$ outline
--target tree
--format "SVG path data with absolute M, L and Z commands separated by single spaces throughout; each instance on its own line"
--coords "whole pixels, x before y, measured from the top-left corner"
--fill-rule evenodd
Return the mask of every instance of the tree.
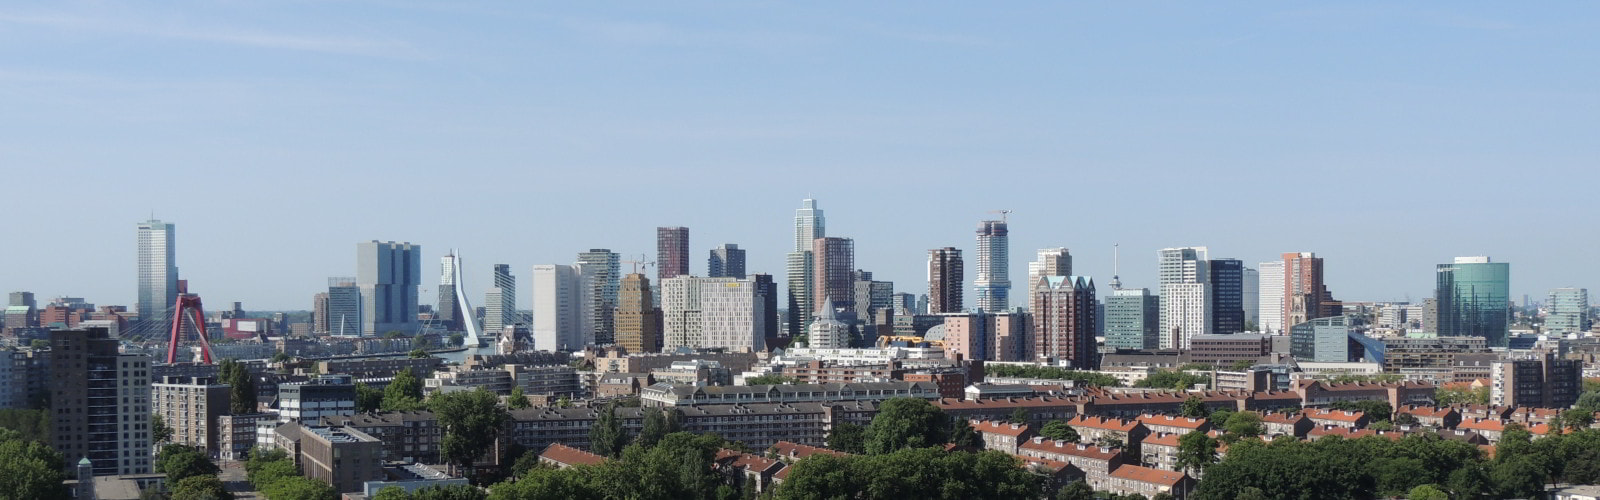
M 1412 414 L 1404 412 L 1394 413 L 1391 421 L 1396 425 L 1408 425 L 1412 426 L 1419 425 L 1420 421 Z
M 828 434 L 826 441 L 827 446 L 833 449 L 847 453 L 860 454 L 866 453 L 864 440 L 865 434 L 865 427 L 847 422 L 835 424 Z
M 1072 443 L 1080 440 L 1081 438 L 1077 431 L 1064 421 L 1057 420 L 1046 423 L 1040 431 L 1040 435 L 1055 441 Z
M 490 447 L 509 418 L 506 410 L 500 407 L 498 397 L 482 388 L 471 391 L 436 393 L 429 401 L 428 406 L 438 420 L 438 425 L 444 430 L 440 446 L 441 458 L 461 468 L 470 468 L 474 460 L 483 454 Z
M 1559 417 L 1560 427 L 1574 431 L 1582 430 L 1589 427 L 1594 421 L 1594 412 L 1578 409 L 1570 409 L 1561 413 Z
M 1228 435 L 1236 437 L 1257 437 L 1265 433 L 1265 429 L 1261 416 L 1253 412 L 1243 411 L 1231 413 L 1223 424 L 1224 430 Z
M 62 455 L 44 443 L 24 438 L 19 432 L 9 429 L 0 429 L 0 497 L 23 499 L 69 499 L 69 493 L 62 483 L 64 479 Z
M 1024 407 L 1016 407 L 1008 419 L 1008 423 L 1021 424 L 1027 424 L 1030 419 L 1030 412 Z
M 398 486 L 386 486 L 380 490 L 372 498 L 372 500 L 411 500 L 412 498 L 405 488 Z
M 283 363 L 291 360 L 293 358 L 282 351 L 277 351 L 274 355 L 270 360 L 273 363 Z
M 1468 404 L 1487 404 L 1489 396 L 1489 386 L 1474 389 L 1465 387 L 1446 388 L 1442 387 L 1435 389 L 1435 400 L 1437 404 L 1446 406 Z
M 162 447 L 153 464 L 154 470 L 167 475 L 167 481 L 180 482 L 184 479 L 194 476 L 219 474 L 220 470 L 215 464 L 211 463 L 203 451 L 192 446 L 180 444 L 169 444 Z
M 935 498 L 986 499 L 1037 498 L 1043 495 L 1040 478 L 1021 467 L 1019 459 L 997 451 L 974 453 L 948 453 L 936 448 L 901 448 L 886 454 L 843 457 L 816 455 L 794 464 L 787 480 L 776 489 L 774 496 L 777 500 L 827 498 Z
M 379 407 L 386 411 L 404 411 L 415 410 L 423 408 L 423 384 L 410 369 L 405 369 L 397 371 L 394 379 L 384 388 L 384 395 Z
M 195 475 L 180 480 L 172 488 L 169 500 L 230 500 L 235 497 L 226 490 L 225 486 L 216 475 Z
M 1411 489 L 1407 495 L 1408 500 L 1449 500 L 1450 496 L 1445 492 L 1432 484 L 1424 484 Z
M 1349 411 L 1358 411 L 1363 412 L 1369 421 L 1373 422 L 1390 420 L 1393 412 L 1393 408 L 1387 401 L 1373 400 L 1363 400 L 1359 401 L 1340 401 L 1330 404 L 1330 408 Z
M 524 409 L 531 408 L 532 404 L 528 400 L 520 386 L 518 386 L 513 388 L 507 400 L 507 407 L 510 409 Z
M 1064 486 L 1057 491 L 1056 500 L 1094 500 L 1094 490 L 1082 480 L 1076 480 Z
M 619 457 L 628 439 L 621 425 L 621 421 L 615 416 L 615 403 L 608 403 L 603 409 L 598 412 L 598 417 L 591 426 L 590 440 L 591 444 L 591 452 L 603 456 L 615 458 Z
M 1176 458 L 1176 467 L 1186 472 L 1200 472 L 1218 461 L 1217 450 L 1219 442 L 1203 432 L 1191 432 L 1180 437 Z
M 879 406 L 880 410 L 864 433 L 864 442 L 867 453 L 875 455 L 888 453 L 901 448 L 917 448 L 945 443 L 945 419 L 941 410 L 925 400 L 916 398 L 894 398 L 885 401 Z
M 784 376 L 780 374 L 766 374 L 758 376 L 745 378 L 745 385 L 749 386 L 760 385 L 771 385 L 794 384 L 795 380 L 791 377 Z
M 460 333 L 452 333 L 449 337 L 449 341 L 450 345 L 455 346 L 462 346 L 464 343 L 464 336 Z
M 634 444 L 646 447 L 653 447 L 663 437 L 669 433 L 667 429 L 667 418 L 660 409 L 654 408 L 645 409 L 643 423 L 640 434 L 633 439 Z
M 410 500 L 484 500 L 488 495 L 478 488 L 468 485 L 457 484 L 444 486 L 428 486 L 419 489 L 410 496 Z
M 230 413 L 236 415 L 251 414 L 256 413 L 257 392 L 253 376 L 245 365 L 231 358 L 223 360 L 219 365 L 219 378 L 222 383 L 229 385 Z
M 1592 413 L 1600 412 L 1600 391 L 1592 391 L 1581 394 L 1577 399 L 1573 408 L 1588 411 Z
M 0 428 L 10 429 L 19 433 L 22 439 L 39 441 L 44 442 L 49 440 L 52 423 L 48 410 L 18 409 L 0 409 Z
M 414 349 L 408 353 L 409 358 L 417 359 L 426 358 L 432 356 L 427 351 L 420 347 Z
M 151 439 L 153 443 L 159 445 L 170 440 L 173 434 L 173 430 L 165 424 L 164 417 L 158 414 L 152 414 L 150 418 Z
M 569 469 L 559 469 L 540 467 L 531 468 L 515 482 L 505 482 L 497 484 L 492 487 L 488 498 L 492 500 L 563 500 L 583 498 L 603 498 L 603 493 L 597 483 L 602 475 L 613 470 L 605 466 L 580 466 Z
M 1244 371 L 1249 369 L 1255 365 L 1254 360 L 1238 360 L 1230 365 L 1229 367 L 1231 371 Z
M 1209 416 L 1210 411 L 1201 398 L 1191 395 L 1182 404 L 1180 410 L 1180 415 L 1184 417 L 1195 418 L 1205 418 Z
M 372 388 L 364 383 L 358 382 L 355 384 L 356 400 L 355 400 L 357 412 L 370 412 L 378 410 L 381 406 L 384 395 L 383 391 Z
M 262 493 L 270 500 L 334 500 L 338 498 L 338 494 L 331 485 L 323 481 L 299 476 L 291 476 L 279 480 L 261 489 Z

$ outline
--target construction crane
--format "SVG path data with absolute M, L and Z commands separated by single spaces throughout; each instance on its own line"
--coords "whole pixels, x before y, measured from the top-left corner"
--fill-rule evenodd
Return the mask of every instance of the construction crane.
M 1002 222 L 1007 222 L 1007 218 L 1008 214 L 1014 211 L 1007 209 L 999 209 L 997 210 L 991 210 L 986 213 L 992 213 L 990 214 L 996 213 L 1000 214 L 1002 218 Z
M 640 253 L 639 260 L 622 260 L 621 263 L 628 263 L 633 265 L 633 273 L 637 274 L 641 272 L 641 268 L 648 268 L 656 265 L 656 261 L 645 261 L 646 255 Z

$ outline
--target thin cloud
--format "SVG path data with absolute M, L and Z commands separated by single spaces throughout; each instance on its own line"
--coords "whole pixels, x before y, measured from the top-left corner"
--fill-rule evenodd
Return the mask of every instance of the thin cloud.
M 115 19 L 53 14 L 42 15 L 30 14 L 0 13 L 0 23 L 45 27 L 68 31 L 189 40 L 272 49 L 402 59 L 424 59 L 428 57 L 405 41 L 350 37 L 334 37 L 285 34 L 231 27 L 197 26 L 147 22 L 131 19 Z
M 568 28 L 580 34 L 603 42 L 632 45 L 660 46 L 730 47 L 765 50 L 815 46 L 827 41 L 824 37 L 806 34 L 766 31 L 697 31 L 657 22 L 645 22 L 581 19 L 567 19 L 563 22 Z

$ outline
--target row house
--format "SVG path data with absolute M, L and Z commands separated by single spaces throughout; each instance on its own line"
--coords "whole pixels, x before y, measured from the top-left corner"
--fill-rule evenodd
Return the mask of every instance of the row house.
M 1153 498 L 1164 493 L 1180 500 L 1187 498 L 1194 488 L 1196 480 L 1183 473 L 1131 465 L 1123 465 L 1113 472 L 1108 486 L 1104 489 L 1120 495 L 1140 494 L 1147 498 Z
M 1309 418 L 1298 412 L 1268 413 L 1261 418 L 1264 430 L 1264 439 L 1270 440 L 1279 436 L 1290 436 L 1298 439 L 1304 438 L 1315 425 Z
M 1372 400 L 1387 401 L 1392 408 L 1410 405 L 1419 405 L 1432 404 L 1436 387 L 1433 383 L 1411 381 L 1390 383 L 1364 382 L 1340 383 L 1330 383 L 1318 380 L 1301 380 L 1295 386 L 1295 390 L 1301 394 L 1303 407 L 1321 407 L 1344 401 L 1365 401 Z
M 1409 405 L 1399 408 L 1396 413 L 1402 413 L 1410 415 L 1416 419 L 1418 424 L 1438 429 L 1450 429 L 1455 427 L 1460 423 L 1462 416 L 1454 407 L 1440 407 L 1428 405 Z
M 1013 455 L 1018 454 L 1018 449 L 1021 443 L 1027 441 L 1032 434 L 1029 425 L 999 421 L 984 421 L 974 420 L 969 423 L 981 437 L 984 443 L 984 449 L 1001 451 Z
M 1119 442 L 1137 456 L 1139 443 L 1150 434 L 1149 430 L 1136 420 L 1126 420 L 1113 418 L 1084 416 L 1080 415 L 1066 422 L 1077 432 L 1083 442 L 1093 443 L 1108 442 Z
M 1140 462 L 1145 466 L 1168 471 L 1178 471 L 1177 461 L 1180 439 L 1189 433 L 1176 433 L 1167 432 L 1149 435 L 1141 444 Z M 1226 443 L 1220 443 L 1216 451 L 1219 458 L 1226 455 L 1227 447 Z M 1206 433 L 1215 439 L 1220 438 L 1221 433 L 1213 430 Z M 1195 477 L 1199 477 L 1198 470 Z
M 1167 415 L 1143 414 L 1136 419 L 1152 433 L 1166 433 L 1185 434 L 1191 432 L 1203 432 L 1211 430 L 1212 426 L 1208 419 L 1204 418 L 1187 417 Z
M 597 465 L 606 461 L 606 457 L 558 443 L 549 445 L 539 455 L 539 463 L 562 469 L 583 465 Z
M 1078 398 L 1036 397 L 1034 398 L 1006 398 L 967 400 L 944 398 L 934 402 L 944 413 L 954 418 L 991 421 L 1006 420 L 1010 418 L 1017 408 L 1023 408 L 1028 414 L 1028 423 L 1036 425 L 1041 425 L 1046 422 L 1058 420 L 1068 420 L 1080 414 L 1080 410 L 1086 399 Z
M 1317 426 L 1328 426 L 1343 427 L 1355 429 L 1365 428 L 1371 422 L 1364 412 L 1348 410 L 1324 409 L 1307 409 L 1303 414 Z
M 1110 473 L 1118 467 L 1130 461 L 1123 450 L 1096 446 L 1079 443 L 1072 443 L 1057 441 L 1036 436 L 1018 446 L 1022 457 L 1052 460 L 1068 463 L 1082 471 L 1087 484 L 1097 490 L 1108 489 Z

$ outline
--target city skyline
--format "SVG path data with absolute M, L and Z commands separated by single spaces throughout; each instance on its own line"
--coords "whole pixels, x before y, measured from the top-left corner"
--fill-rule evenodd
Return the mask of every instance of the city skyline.
M 1052 5 L 907 11 L 902 5 L 856 6 L 849 15 L 821 5 L 680 6 L 585 5 L 556 15 L 539 7 L 462 3 L 439 7 L 299 5 L 278 10 L 252 5 L 68 4 L 0 7 L 0 87 L 15 98 L 1 143 L 11 186 L 59 186 L 74 193 L 74 203 L 58 204 L 59 189 L 13 189 L 0 208 L 33 219 L 17 227 L 5 256 L 30 264 L 0 270 L 0 288 L 134 306 L 129 227 L 148 213 L 177 225 L 177 261 L 195 294 L 256 309 L 307 309 L 326 277 L 352 274 L 348 244 L 374 239 L 419 242 L 429 263 L 455 247 L 472 256 L 466 283 L 490 284 L 491 264 L 566 263 L 583 248 L 611 247 L 629 258 L 652 251 L 651 227 L 685 226 L 703 243 L 736 241 L 749 252 L 749 271 L 782 275 L 795 201 L 815 197 L 830 211 L 832 232 L 856 238 L 858 266 L 901 286 L 922 281 L 925 249 L 954 246 L 973 256 L 971 225 L 1008 209 L 1013 276 L 1025 276 L 1019 261 L 1038 248 L 1071 247 L 1077 273 L 1109 283 L 1112 244 L 1130 251 L 1120 275 L 1127 287 L 1156 287 L 1150 250 L 1200 244 L 1249 264 L 1291 251 L 1312 251 L 1329 260 L 1327 283 L 1341 300 L 1419 300 L 1433 295 L 1432 265 L 1459 255 L 1488 255 L 1517 265 L 1510 295 L 1540 298 L 1556 287 L 1596 287 L 1600 273 L 1586 254 L 1600 235 L 1566 229 L 1544 213 L 1581 213 L 1594 179 L 1597 70 L 1585 61 L 1600 32 L 1586 23 L 1600 7 L 1582 4 L 1532 13 L 1506 6 L 1453 6 L 1449 13 L 1411 5 L 1265 6 L 1227 16 L 1205 6 Z M 1071 187 L 1080 210 L 1065 218 L 1059 205 L 1017 189 L 1022 180 Z M 471 197 L 433 197 L 434 187 L 475 188 Z M 69 234 L 43 224 L 46 205 L 53 220 L 73 221 Z

